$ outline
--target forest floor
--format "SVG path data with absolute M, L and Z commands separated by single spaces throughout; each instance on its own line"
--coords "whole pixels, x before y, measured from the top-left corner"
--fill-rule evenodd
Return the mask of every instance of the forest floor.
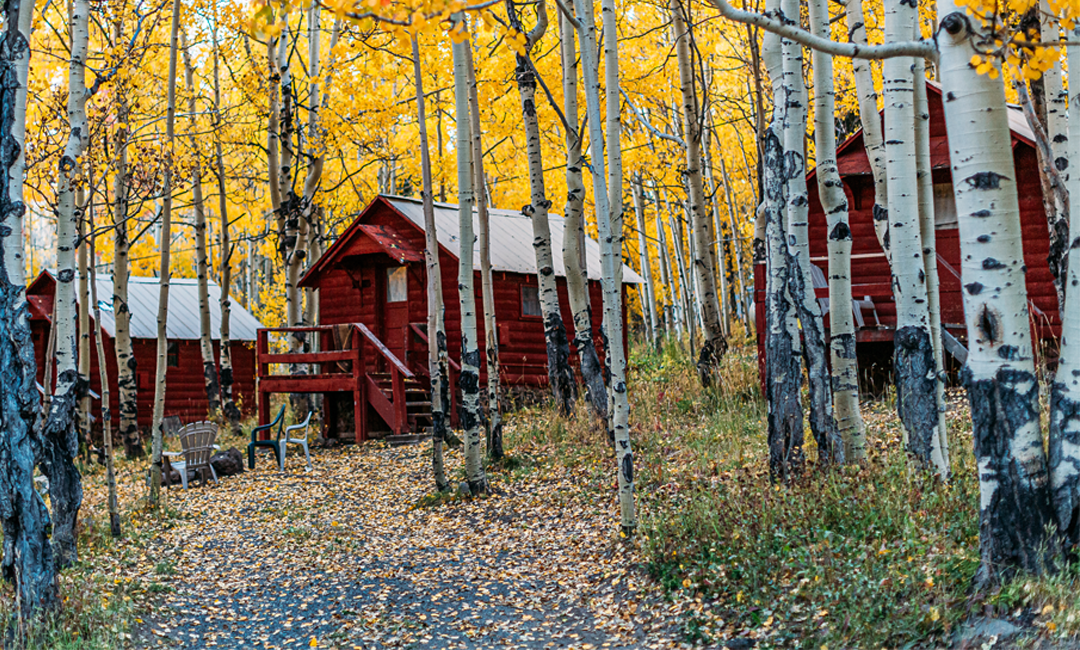
M 628 648 L 724 647 L 885 648 L 1080 647 L 1080 568 L 1073 566 L 1051 578 L 1017 580 L 992 593 L 972 594 L 969 587 L 978 561 L 978 492 L 966 409 L 961 392 L 950 393 L 951 481 L 944 486 L 912 468 L 904 453 L 889 394 L 863 403 L 871 456 L 865 465 L 818 472 L 812 439 L 808 433 L 806 477 L 786 487 L 768 480 L 762 403 L 753 348 L 737 347 L 727 356 L 720 385 L 702 391 L 689 352 L 670 345 L 660 353 L 635 349 L 629 370 L 640 533 L 628 539 L 619 535 L 611 453 L 601 428 L 583 411 L 564 419 L 547 407 L 522 408 L 506 417 L 507 462 L 489 468 L 493 494 L 487 498 L 433 497 L 428 445 L 392 448 L 378 442 L 314 451 L 312 471 L 293 453 L 283 474 L 262 456 L 256 471 L 222 479 L 218 486 L 167 490 L 163 509 L 145 509 L 144 464 L 120 462 L 120 494 L 124 509 L 124 538 L 108 536 L 103 471 L 86 468 L 80 563 L 63 573 L 64 611 L 29 645 L 44 648 Z M 447 456 L 454 480 L 462 480 L 460 449 Z M 10 587 L 0 590 L 0 615 L 12 608 Z

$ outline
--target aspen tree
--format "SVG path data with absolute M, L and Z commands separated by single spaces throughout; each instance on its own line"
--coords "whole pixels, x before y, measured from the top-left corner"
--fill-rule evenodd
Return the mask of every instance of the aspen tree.
M 137 364 L 131 337 L 131 313 L 128 302 L 130 240 L 128 222 L 130 198 L 130 180 L 128 174 L 128 146 L 131 134 L 128 125 L 130 113 L 126 83 L 119 80 L 120 91 L 115 94 L 117 120 L 118 124 L 114 134 L 113 230 L 114 234 L 113 263 L 113 293 L 111 297 L 114 317 L 114 345 L 117 363 L 117 379 L 119 422 L 118 435 L 123 443 L 126 457 L 130 460 L 142 458 L 145 454 L 138 425 L 138 405 Z M 123 18 L 118 16 L 113 25 L 114 42 L 123 40 Z
M 208 278 L 207 243 L 207 223 L 202 182 L 202 168 L 199 152 L 197 114 L 197 92 L 194 81 L 194 70 L 185 33 L 181 30 L 180 37 L 184 67 L 185 84 L 188 94 L 189 134 L 193 156 L 192 167 L 192 205 L 194 216 L 195 245 L 199 324 L 199 345 L 203 368 L 203 377 L 210 418 L 216 418 L 221 408 L 218 375 L 213 346 L 211 327 Z
M 548 23 L 546 3 L 542 0 L 537 5 L 537 23 L 525 36 L 523 51 L 517 54 L 515 74 L 521 102 L 526 138 L 526 152 L 530 185 L 530 204 L 522 208 L 523 213 L 531 219 L 533 230 L 533 246 L 536 258 L 539 298 L 544 325 L 549 381 L 557 407 L 565 416 L 572 413 L 576 390 L 573 373 L 569 359 L 569 344 L 560 311 L 548 215 L 551 203 L 547 198 L 543 175 L 543 163 L 539 123 L 535 98 L 537 81 L 529 53 L 546 32 Z M 508 0 L 507 8 L 512 29 L 524 32 L 513 0 Z
M 88 203 L 85 188 L 81 184 L 76 191 L 75 199 L 76 209 L 80 215 L 77 230 L 77 267 L 78 285 L 77 289 L 78 335 L 78 382 L 87 389 L 80 391 L 77 412 L 77 430 L 80 443 L 88 457 L 91 451 L 91 435 L 90 428 L 92 420 L 90 392 L 89 392 L 91 364 L 91 343 L 88 268 L 89 261 L 86 236 L 87 210 Z
M 562 253 L 566 277 L 568 298 L 575 332 L 574 343 L 579 355 L 579 366 L 586 392 L 586 399 L 595 415 L 607 419 L 607 394 L 602 370 L 593 335 L 592 315 L 585 256 L 583 168 L 586 164 L 582 152 L 582 136 L 578 128 L 578 62 L 575 45 L 575 21 L 560 11 L 561 52 L 563 79 L 564 115 L 571 129 L 566 129 L 566 180 L 568 192 L 565 214 L 563 249 Z
M 693 263 L 704 335 L 698 363 L 699 376 L 704 386 L 710 385 L 718 371 L 719 360 L 727 350 L 727 342 L 724 334 L 714 272 L 716 263 L 709 237 L 709 215 L 705 200 L 702 167 L 702 124 L 700 119 L 690 52 L 690 36 L 682 0 L 670 0 L 672 26 L 679 73 L 686 158 L 686 181 L 694 252 Z
M 897 328 L 894 334 L 894 357 L 893 364 L 897 394 L 897 407 L 903 427 L 907 449 L 919 463 L 944 477 L 948 475 L 938 436 L 938 416 L 934 354 L 930 333 L 926 273 L 919 220 L 919 197 L 917 179 L 916 141 L 914 135 L 915 118 L 912 61 L 905 57 L 890 57 L 883 62 L 887 187 L 890 242 L 894 294 L 897 310 Z M 886 42 L 900 42 L 910 38 L 915 24 L 916 9 L 898 0 L 891 0 L 885 6 Z
M 937 437 L 941 458 L 941 477 L 947 479 L 949 475 L 948 434 L 945 404 L 945 390 L 944 352 L 941 328 L 941 318 L 933 188 L 930 150 L 929 121 L 930 117 L 926 89 L 925 60 L 916 57 L 913 68 L 915 121 L 914 130 L 916 149 L 916 177 L 918 188 L 920 234 L 926 284 L 930 339 L 933 347 L 935 404 L 937 415 Z M 916 24 L 915 37 L 919 37 L 919 30 Z
M 74 462 L 79 450 L 79 439 L 74 420 L 77 398 L 86 387 L 80 380 L 77 369 L 75 277 L 76 248 L 83 207 L 76 200 L 79 183 L 80 159 L 85 150 L 89 135 L 85 104 L 88 93 L 85 74 L 89 37 L 89 3 L 85 0 L 74 0 L 69 13 L 71 42 L 69 67 L 67 109 L 68 139 L 60 159 L 57 180 L 57 273 L 55 293 L 56 316 L 52 324 L 56 331 L 56 387 L 43 428 L 44 440 L 42 467 L 49 479 L 53 526 L 52 540 L 58 566 L 65 567 L 77 561 L 76 522 L 82 499 L 81 475 Z
M 109 515 L 110 531 L 113 538 L 119 538 L 122 533 L 119 512 L 112 440 L 112 418 L 110 406 L 110 388 L 104 343 L 105 330 L 102 325 L 100 305 L 98 298 L 95 264 L 91 263 L 89 267 L 90 298 L 93 305 L 94 335 L 101 390 L 101 414 L 103 438 L 103 451 L 105 459 L 107 494 L 107 507 Z M 93 221 L 89 224 L 91 233 L 88 240 L 89 253 L 91 260 L 96 260 L 94 249 L 95 236 L 93 232 Z
M 956 10 L 942 18 L 936 44 L 940 50 L 940 78 L 947 101 L 945 113 L 961 246 L 964 302 L 969 351 L 965 374 L 971 408 L 976 461 L 979 469 L 980 501 L 980 553 L 982 564 L 975 582 L 985 584 L 1006 579 L 1018 568 L 1037 574 L 1052 569 L 1059 556 L 1046 462 L 1039 423 L 1038 385 L 1028 319 L 1018 198 L 1002 81 L 980 73 L 969 63 L 976 54 L 973 39 L 982 36 L 966 15 Z
M 722 153 L 718 157 L 720 164 L 721 177 L 725 180 L 722 184 L 725 192 L 728 221 L 731 225 L 733 246 L 735 254 L 735 265 L 737 282 L 740 299 L 736 302 L 740 315 L 746 325 L 750 320 L 747 314 L 749 309 L 745 302 L 747 294 L 743 273 L 743 266 L 740 239 L 736 226 L 737 220 L 734 206 L 735 202 L 732 194 L 731 187 L 724 157 Z
M 431 392 L 433 477 L 438 491 L 447 492 L 450 487 L 445 475 L 443 449 L 447 436 L 448 412 L 449 406 L 448 355 L 444 319 L 445 308 L 439 251 L 434 214 L 432 173 L 426 119 L 426 109 L 418 37 L 415 33 L 412 37 L 413 67 L 421 156 L 423 210 L 425 222 L 425 255 L 427 275 L 427 300 L 428 362 Z
M 887 176 L 884 138 L 881 120 L 878 116 L 878 94 L 874 85 L 870 59 L 852 58 L 852 64 L 863 134 L 863 142 L 870 165 L 874 183 L 874 203 L 872 215 L 876 235 L 886 258 L 890 260 L 890 243 L 888 213 Z M 850 42 L 859 46 L 868 46 L 862 0 L 846 0 L 845 7 Z
M 647 332 L 647 337 L 651 345 L 655 346 L 659 344 L 658 326 L 656 308 L 656 297 L 652 274 L 650 253 L 645 225 L 645 200 L 640 171 L 634 173 L 633 180 L 633 193 L 639 254 L 639 263 L 645 283 L 641 297 L 646 320 Z
M 663 303 L 665 334 L 669 337 L 674 329 L 677 338 L 681 338 L 681 324 L 675 314 L 677 301 L 675 297 L 673 280 L 669 265 L 669 255 L 666 234 L 662 219 L 658 195 L 656 195 L 656 213 L 655 224 L 658 241 L 661 278 L 661 299 Z
M 814 93 L 814 140 L 816 156 L 817 182 L 821 204 L 827 219 L 828 239 L 828 272 L 830 307 L 830 343 L 833 395 L 838 432 L 844 446 L 844 459 L 861 463 L 866 457 L 866 435 L 859 404 L 858 375 L 854 319 L 851 307 L 851 261 L 852 237 L 848 219 L 848 205 L 836 159 L 835 98 L 832 58 L 830 54 L 814 51 L 813 55 Z M 825 0 L 809 0 L 809 15 L 811 32 L 827 38 L 830 33 L 828 6 Z
M 171 275 L 171 258 L 172 178 L 174 155 L 176 107 L 176 80 L 178 61 L 178 37 L 181 5 L 179 0 L 173 0 L 170 34 L 170 55 L 167 81 L 166 138 L 163 165 L 161 232 L 159 244 L 160 263 L 159 268 L 159 301 L 157 317 L 157 337 L 155 387 L 153 411 L 150 503 L 156 507 L 158 503 L 162 478 L 163 424 L 168 358 L 167 326 L 169 287 Z
M 487 492 L 487 483 L 482 460 L 483 438 L 479 388 L 480 356 L 478 346 L 474 273 L 473 185 L 468 88 L 467 51 L 469 35 L 463 14 L 457 14 L 452 34 L 454 42 L 452 46 L 457 140 L 456 144 L 458 185 L 460 248 L 458 278 L 462 336 L 460 386 L 462 397 L 460 420 L 465 437 L 466 480 L 473 496 Z
M 217 17 L 215 13 L 212 29 L 212 56 L 214 87 L 213 119 L 215 146 L 215 161 L 218 195 L 218 208 L 220 223 L 220 308 L 219 343 L 220 386 L 222 412 L 234 433 L 239 433 L 241 414 L 233 395 L 234 381 L 232 359 L 232 347 L 230 335 L 231 307 L 232 248 L 226 189 L 226 175 L 221 131 L 224 126 L 221 107 L 222 99 L 220 76 L 219 49 L 217 43 Z
M 1076 219 L 1070 221 L 1069 241 L 1072 242 L 1067 260 L 1067 291 L 1064 311 L 1061 315 L 1062 326 L 1058 368 L 1051 385 L 1049 431 L 1049 463 L 1053 502 L 1059 529 L 1064 536 L 1067 545 L 1072 546 L 1080 541 L 1080 297 L 1074 289 L 1080 282 L 1080 254 L 1076 254 L 1080 237 L 1080 223 Z M 1066 156 L 1073 160 L 1080 160 L 1080 84 L 1069 87 Z M 1080 47 L 1070 44 L 1067 48 L 1067 63 L 1071 70 L 1080 70 Z M 1080 196 L 1080 174 L 1068 173 L 1066 187 L 1070 196 Z M 1074 41 L 1080 33 L 1074 29 L 1071 35 Z
M 762 58 L 772 85 L 774 104 L 770 124 L 762 138 L 763 199 L 762 216 L 765 226 L 764 251 L 767 272 L 766 289 L 766 384 L 768 407 L 767 419 L 770 471 L 773 478 L 786 481 L 802 473 L 804 463 L 803 440 L 803 417 L 800 390 L 802 370 L 800 337 L 795 309 L 788 286 L 791 271 L 787 242 L 786 209 L 788 187 L 784 146 L 782 138 L 788 103 L 784 98 L 784 56 L 780 37 L 771 32 L 763 34 Z M 765 11 L 774 11 L 779 8 L 780 0 L 768 0 Z
M 619 271 L 621 264 L 621 232 L 615 231 L 602 154 L 604 149 L 604 134 L 600 117 L 599 72 L 596 57 L 595 26 L 591 9 L 584 0 L 575 0 L 574 4 L 581 50 L 581 61 L 593 163 L 589 166 L 593 176 L 594 200 L 601 244 L 604 305 L 604 328 L 609 341 L 607 348 L 607 361 L 611 374 L 609 389 L 612 395 L 610 419 L 615 443 L 621 528 L 624 534 L 631 534 L 637 525 L 635 510 L 633 453 L 630 444 L 628 423 L 629 409 L 625 380 L 625 366 L 622 331 L 622 290 Z M 608 61 L 607 92 L 618 100 L 618 83 L 611 84 L 611 69 L 618 70 L 613 61 Z M 612 28 L 614 24 L 613 7 L 609 6 L 611 0 L 605 0 L 605 11 L 610 11 Z M 615 29 L 610 29 L 609 42 L 616 42 Z M 619 148 L 618 140 L 607 143 L 609 148 Z M 620 158 L 617 152 L 613 159 Z
M 487 366 L 487 429 L 486 447 L 488 455 L 495 460 L 503 458 L 501 405 L 499 348 L 494 295 L 494 285 L 490 252 L 490 224 L 484 178 L 482 129 L 479 114 L 480 109 L 471 42 L 471 37 L 465 48 L 468 82 L 472 164 L 472 179 L 479 230 L 479 244 L 482 290 L 482 301 L 485 331 L 485 347 Z
M 5 176 L 0 188 L 0 221 L 5 227 L 0 230 L 0 321 L 3 325 L 0 341 L 0 412 L 4 425 L 0 430 L 0 517 L 5 541 L 2 564 L 3 573 L 14 577 L 18 616 L 24 621 L 58 606 L 58 586 L 49 535 L 50 524 L 49 513 L 33 482 L 36 459 L 42 448 L 41 434 L 34 425 L 40 414 L 39 398 L 36 388 L 36 365 L 30 327 L 28 303 L 25 296 L 23 218 L 26 208 L 23 199 L 27 86 L 31 51 L 29 40 L 35 5 L 33 0 L 12 0 L 2 6 L 4 22 L 0 38 L 0 168 Z

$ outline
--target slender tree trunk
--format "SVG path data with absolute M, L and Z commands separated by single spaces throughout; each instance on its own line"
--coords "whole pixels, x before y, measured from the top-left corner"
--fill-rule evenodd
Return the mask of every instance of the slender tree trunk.
M 740 298 L 736 302 L 741 318 L 747 326 L 749 322 L 748 314 L 749 309 L 745 302 L 747 294 L 743 273 L 743 266 L 740 241 L 740 234 L 737 224 L 737 219 L 734 200 L 723 154 L 721 150 L 719 157 L 721 175 L 724 180 L 723 185 L 725 192 L 728 220 L 731 227 L 733 248 L 735 253 L 735 274 Z
M 117 365 L 119 425 L 118 434 L 123 443 L 126 457 L 131 460 L 146 456 L 138 425 L 138 411 L 137 360 L 134 354 L 130 331 L 131 313 L 128 303 L 129 259 L 130 246 L 128 218 L 129 208 L 129 182 L 127 161 L 129 132 L 126 126 L 116 130 L 114 137 L 114 203 L 113 208 L 114 230 L 113 291 L 112 300 L 115 332 L 114 343 Z M 129 119 L 129 109 L 126 87 L 116 94 L 117 122 L 127 126 Z M 118 18 L 114 24 L 114 41 L 119 42 L 123 39 L 123 20 Z
M 108 508 L 111 534 L 114 538 L 119 538 L 122 534 L 120 521 L 113 453 L 112 436 L 112 417 L 110 407 L 110 388 L 104 343 L 105 330 L 102 325 L 96 282 L 96 271 L 92 263 L 89 267 L 89 279 L 95 327 L 94 335 L 98 362 L 101 390 L 101 413 L 103 432 L 103 446 L 105 458 Z M 88 243 L 91 259 L 95 259 L 94 250 L 94 236 L 91 235 Z M 91 231 L 93 231 L 93 222 L 91 221 Z
M 603 157 L 604 133 L 602 128 L 599 92 L 599 74 L 595 55 L 596 51 L 595 26 L 591 9 L 583 0 L 575 0 L 576 17 L 579 24 L 578 35 L 581 42 L 581 56 L 592 157 L 590 168 L 593 174 L 594 199 L 601 245 L 604 307 L 604 330 L 609 342 L 607 349 L 607 361 L 611 374 L 609 389 L 613 395 L 609 417 L 612 424 L 616 456 L 621 527 L 624 534 L 630 535 L 637 526 L 635 501 L 633 456 L 629 436 L 629 405 L 625 379 L 625 357 L 623 343 L 621 264 L 621 216 L 616 220 L 614 212 L 621 214 L 621 207 L 611 208 Z M 618 101 L 617 41 L 613 1 L 603 0 L 601 9 L 604 14 L 606 66 L 606 88 L 609 100 Z M 621 148 L 617 137 L 607 142 L 609 150 L 608 165 L 614 163 L 620 170 L 615 180 L 621 184 Z M 608 133 L 618 135 L 618 112 L 608 107 Z
M 925 61 L 916 59 L 913 67 L 915 124 L 914 131 L 915 137 L 920 229 L 926 285 L 930 339 L 933 347 L 935 406 L 937 414 L 937 436 L 941 459 L 941 476 L 947 479 L 949 475 L 948 434 L 945 404 L 945 380 L 938 269 L 936 246 L 935 216 L 930 148 L 929 123 L 930 117 L 926 89 Z M 919 37 L 919 29 L 916 24 L 915 33 Z
M 897 407 L 906 437 L 907 449 L 920 464 L 944 477 L 949 473 L 939 445 L 935 366 L 929 323 L 926 270 L 918 218 L 919 212 L 913 86 L 912 59 L 905 57 L 894 57 L 883 62 L 884 73 L 886 161 L 888 174 L 887 195 L 894 295 L 897 308 L 897 329 L 894 334 L 894 371 L 897 394 Z M 910 39 L 915 23 L 915 9 L 898 0 L 890 0 L 885 9 L 886 42 L 897 42 Z
M 819 197 L 827 218 L 829 259 L 828 266 L 830 308 L 830 341 L 833 393 L 838 431 L 844 447 L 844 458 L 851 463 L 866 460 L 866 437 L 859 402 L 855 331 L 852 309 L 851 280 L 851 262 L 852 236 L 848 220 L 848 204 L 836 160 L 835 101 L 832 56 L 814 51 L 813 56 L 815 125 L 814 129 Z M 812 32 L 827 39 L 831 34 L 828 7 L 825 0 L 810 0 L 809 13 Z
M 79 383 L 86 388 L 80 392 L 77 414 L 79 440 L 86 454 L 86 458 L 90 457 L 92 444 L 91 429 L 92 415 L 91 411 L 90 384 L 91 360 L 90 300 L 90 290 L 88 278 L 89 257 L 86 241 L 86 225 L 88 218 L 92 220 L 92 215 L 86 216 L 88 202 L 84 187 L 77 187 L 75 197 L 76 209 L 80 215 L 78 224 L 77 251 L 78 296 L 77 300 L 78 324 L 78 363 Z
M 473 184 L 469 109 L 467 51 L 470 39 L 463 14 L 456 14 L 454 30 L 458 31 L 452 49 L 454 68 L 455 112 L 457 123 L 457 158 L 460 247 L 458 282 L 462 334 L 460 387 L 462 395 L 461 424 L 465 434 L 466 479 L 472 494 L 477 495 L 487 492 L 487 483 L 482 461 L 483 449 L 483 424 L 481 415 L 479 383 L 480 358 L 477 335 L 473 253 L 475 238 L 473 228 Z
M 875 89 L 870 60 L 852 58 L 852 63 L 863 133 L 863 140 L 873 177 L 875 192 L 875 202 L 872 213 L 875 230 L 880 245 L 887 259 L 891 259 L 889 227 L 886 156 L 885 141 L 877 106 L 878 94 Z M 845 7 L 850 41 L 858 45 L 867 45 L 867 38 L 862 0 L 847 0 Z
M 674 312 L 676 302 L 672 274 L 669 267 L 669 253 L 665 229 L 662 220 L 659 197 L 654 188 L 656 207 L 656 214 L 655 225 L 658 239 L 660 272 L 661 276 L 661 299 L 663 304 L 665 336 L 670 336 L 674 330 L 677 337 L 681 338 L 681 325 Z
M 536 258 L 539 299 L 544 326 L 549 381 L 557 407 L 565 415 L 571 415 L 576 397 L 576 387 L 569 359 L 569 344 L 559 305 L 548 215 L 551 203 L 547 198 L 543 175 L 543 165 L 539 123 L 535 98 L 537 84 L 532 64 L 527 55 L 516 56 L 516 79 L 520 97 L 526 137 L 526 152 L 531 191 L 529 205 L 523 208 L 523 213 L 531 219 L 534 237 L 533 244 Z M 546 5 L 542 0 L 537 6 L 537 23 L 526 37 L 525 53 L 546 33 L 548 23 Z M 512 1 L 508 5 L 511 26 L 516 29 L 523 29 Z
M 698 361 L 699 376 L 704 386 L 710 386 L 719 369 L 719 361 L 727 349 L 727 342 L 724 334 L 714 272 L 716 264 L 709 235 L 709 215 L 705 199 L 702 166 L 702 123 L 699 115 L 690 47 L 691 35 L 687 26 L 686 8 L 681 0 L 671 0 L 670 5 L 681 91 L 684 138 L 686 145 L 686 173 L 694 253 L 693 264 L 702 319 L 704 339 Z
M 767 272 L 766 299 L 766 384 L 768 407 L 768 439 L 771 475 L 776 479 L 787 481 L 801 474 L 804 466 L 803 435 L 803 417 L 800 391 L 801 377 L 801 348 L 796 311 L 788 286 L 791 269 L 787 243 L 786 211 L 788 187 L 784 146 L 782 136 L 789 106 L 784 97 L 784 55 L 780 37 L 767 31 L 763 36 L 762 56 L 772 83 L 774 103 L 770 127 L 764 132 L 762 146 L 763 192 L 762 217 L 765 227 L 764 250 Z M 778 10 L 780 0 L 766 0 L 766 11 Z
M 220 391 L 222 412 L 234 433 L 239 433 L 241 414 L 233 395 L 234 376 L 232 363 L 230 330 L 231 318 L 231 260 L 233 251 L 231 242 L 222 136 L 221 132 L 224 126 L 221 109 L 222 99 L 220 77 L 219 50 L 217 46 L 217 20 L 215 15 L 213 26 L 213 40 L 215 44 L 212 48 L 214 84 L 213 122 L 215 131 L 215 159 L 221 239 L 220 268 L 221 279 L 220 294 L 219 357 L 220 373 Z
M 176 104 L 176 80 L 178 60 L 178 40 L 180 9 L 180 0 L 173 0 L 170 36 L 170 56 L 167 82 L 166 137 L 163 167 L 162 199 L 159 283 L 159 301 L 157 317 L 157 338 L 155 388 L 153 412 L 150 503 L 156 507 L 159 499 L 162 469 L 163 433 L 162 424 L 164 417 L 168 344 L 167 329 L 169 285 L 171 277 L 171 259 L 172 179 L 174 155 Z
M 1019 208 L 1003 82 L 977 72 L 969 63 L 975 54 L 974 39 L 982 39 L 963 12 L 955 11 L 943 17 L 937 39 L 940 50 L 940 75 L 944 95 L 954 101 L 944 102 L 963 264 L 965 316 L 969 345 L 968 361 L 964 371 L 971 409 L 976 462 L 979 468 L 981 567 L 976 577 L 977 585 L 987 586 L 1007 579 L 1019 569 L 1036 574 L 1053 571 L 1060 556 L 1039 419 L 1038 389 L 1028 317 Z
M 479 229 L 479 246 L 481 273 L 483 315 L 485 330 L 485 347 L 487 366 L 487 427 L 486 448 L 488 456 L 495 461 L 504 457 L 502 432 L 499 348 L 494 295 L 494 284 L 490 254 L 490 224 L 484 178 L 482 130 L 480 122 L 480 110 L 471 41 L 465 49 L 470 120 L 472 169 L 472 179 Z
M 593 336 L 591 305 L 584 250 L 584 196 L 583 169 L 585 163 L 582 153 L 582 139 L 577 126 L 579 122 L 577 92 L 578 76 L 574 29 L 568 17 L 561 15 L 561 47 L 564 99 L 564 115 L 574 130 L 566 132 L 566 179 L 568 190 L 564 224 L 563 259 L 566 275 L 568 296 L 575 331 L 574 344 L 578 352 L 580 369 L 586 392 L 586 399 L 595 415 L 607 419 L 607 395 L 603 373 Z
M 1054 506 L 1056 511 L 1058 528 L 1065 536 L 1066 546 L 1071 547 L 1080 542 L 1080 294 L 1071 288 L 1080 285 L 1080 259 L 1076 243 L 1080 237 L 1080 219 L 1070 221 L 1069 240 L 1074 243 L 1067 257 L 1067 284 L 1070 288 L 1065 297 L 1065 308 L 1061 315 L 1062 329 L 1058 368 L 1051 386 L 1050 411 L 1049 463 Z M 1066 157 L 1080 161 L 1080 85 L 1070 86 L 1068 102 L 1069 107 Z M 1067 49 L 1068 67 L 1072 70 L 1080 70 L 1080 47 L 1071 44 Z M 1071 196 L 1080 196 L 1080 174 L 1069 172 L 1065 186 Z M 1075 41 L 1080 33 L 1074 29 L 1070 35 Z
M 710 129 L 703 125 L 701 146 L 703 153 L 702 162 L 704 169 L 704 181 L 707 185 L 711 216 L 710 251 L 714 253 L 716 265 L 715 273 L 718 281 L 719 309 L 721 328 L 726 339 L 730 334 L 729 282 L 724 230 L 719 205 L 719 192 L 712 163 Z M 735 227 L 732 221 L 731 228 Z
M 5 27 L 0 34 L 0 145 L 0 168 L 6 177 L 0 187 L 0 237 L 3 262 L 0 266 L 0 383 L 0 412 L 4 425 L 0 430 L 0 522 L 3 528 L 3 577 L 14 584 L 19 619 L 26 620 L 53 609 L 58 605 L 58 586 L 49 537 L 50 525 L 49 514 L 33 483 L 36 459 L 42 448 L 42 439 L 35 426 L 40 414 L 36 380 L 36 366 L 25 289 L 24 267 L 23 194 L 27 86 L 31 51 L 29 41 L 35 3 L 31 0 L 6 2 L 3 7 Z
M 640 171 L 633 176 L 633 191 L 639 251 L 639 262 L 643 277 L 645 281 L 644 291 L 641 295 L 647 328 L 647 338 L 652 346 L 657 346 L 659 341 L 656 307 L 656 297 L 651 268 L 651 257 L 645 223 L 645 200 Z
M 426 241 L 425 251 L 427 278 L 428 363 L 431 387 L 432 436 L 433 446 L 433 474 L 437 490 L 444 493 L 450 489 L 444 469 L 443 447 L 446 441 L 450 400 L 448 374 L 448 355 L 444 319 L 445 308 L 439 251 L 434 215 L 432 177 L 427 128 L 425 99 L 418 41 L 415 35 L 412 40 L 413 67 L 419 129 L 423 189 L 422 193 Z
M 1066 259 L 1070 228 L 1070 209 L 1068 189 L 1062 187 L 1062 177 L 1068 174 L 1069 161 L 1068 150 L 1068 135 L 1067 93 L 1064 88 L 1061 63 L 1059 54 L 1053 65 L 1042 73 L 1041 80 L 1046 101 L 1045 120 L 1045 130 L 1050 156 L 1045 155 L 1041 147 L 1035 147 L 1041 166 L 1052 168 L 1052 174 L 1042 173 L 1044 188 L 1043 197 L 1047 215 L 1050 244 L 1047 261 L 1052 275 L 1059 303 L 1059 309 L 1063 308 L 1065 300 Z M 1041 22 L 1041 39 L 1050 42 L 1060 42 L 1061 32 L 1056 12 L 1052 9 L 1048 0 L 1041 0 L 1039 11 Z
M 58 565 L 63 568 L 77 561 L 76 522 L 82 498 L 81 477 L 74 463 L 79 450 L 79 439 L 74 419 L 77 400 L 87 388 L 78 375 L 76 353 L 75 255 L 82 208 L 76 201 L 80 157 L 85 149 L 89 134 L 85 106 L 87 94 L 85 67 L 89 37 L 89 5 L 87 0 L 74 0 L 70 13 L 71 40 L 67 113 L 69 129 L 68 140 L 60 160 L 57 182 L 57 280 L 55 292 L 56 316 L 53 325 L 57 331 L 56 355 L 57 385 L 43 429 L 45 441 L 41 466 L 49 478 L 53 525 L 52 541 Z
M 192 164 L 192 195 L 194 218 L 196 269 L 200 331 L 199 343 L 203 367 L 203 376 L 210 419 L 216 419 L 221 409 L 220 389 L 212 339 L 208 277 L 207 242 L 207 224 L 202 185 L 202 169 L 198 154 L 200 150 L 197 136 L 198 126 L 196 118 L 197 110 L 197 93 L 194 82 L 194 71 L 184 31 L 180 35 L 184 68 L 185 85 L 188 92 L 188 106 L 191 149 L 194 154 Z

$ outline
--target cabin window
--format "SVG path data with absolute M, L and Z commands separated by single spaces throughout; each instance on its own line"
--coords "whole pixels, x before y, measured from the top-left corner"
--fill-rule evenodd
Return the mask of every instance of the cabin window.
M 939 230 L 948 229 L 956 229 L 958 224 L 955 199 L 951 182 L 937 183 L 933 185 L 935 224 L 935 229 Z
M 407 300 L 407 267 L 402 266 L 388 269 L 387 302 L 391 303 L 398 302 L 403 302 Z
M 169 341 L 167 348 L 167 367 L 179 367 L 180 363 L 179 362 L 180 352 L 179 343 L 176 341 Z
M 539 298 L 538 287 L 534 286 L 521 286 L 521 315 L 524 317 L 540 317 L 542 313 Z

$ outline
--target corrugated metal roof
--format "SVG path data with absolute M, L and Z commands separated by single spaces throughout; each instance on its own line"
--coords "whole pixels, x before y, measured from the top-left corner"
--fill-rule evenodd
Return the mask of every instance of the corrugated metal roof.
M 491 261 L 493 270 L 535 275 L 537 270 L 533 245 L 534 240 L 531 219 L 517 211 L 492 209 L 489 211 L 491 236 Z M 457 205 L 436 202 L 434 211 L 438 241 L 456 257 L 460 257 L 460 235 Z M 565 219 L 561 216 L 549 213 L 549 222 L 555 274 L 560 277 L 566 276 L 561 254 L 565 229 Z M 422 230 L 424 223 L 422 200 L 388 195 L 380 195 Z M 586 236 L 585 242 L 588 279 L 601 280 L 601 255 L 599 243 Z M 623 264 L 623 281 L 627 284 L 640 284 L 645 281 L 631 268 Z M 474 268 L 480 269 L 478 242 L 474 246 Z M 474 233 L 478 228 L 478 217 L 474 210 Z
M 172 278 L 170 282 L 167 333 L 168 339 L 197 340 L 200 334 L 198 292 L 197 279 Z M 131 276 L 128 282 L 128 306 L 131 313 L 131 337 L 137 339 L 156 339 L 159 290 L 159 278 Z M 257 329 L 264 326 L 235 300 L 230 297 L 230 339 L 234 341 L 255 341 Z M 115 312 L 112 304 L 113 284 L 111 276 L 97 275 L 97 288 L 102 324 L 109 336 L 115 336 Z M 220 286 L 208 280 L 212 339 L 219 340 L 221 316 L 220 305 Z

